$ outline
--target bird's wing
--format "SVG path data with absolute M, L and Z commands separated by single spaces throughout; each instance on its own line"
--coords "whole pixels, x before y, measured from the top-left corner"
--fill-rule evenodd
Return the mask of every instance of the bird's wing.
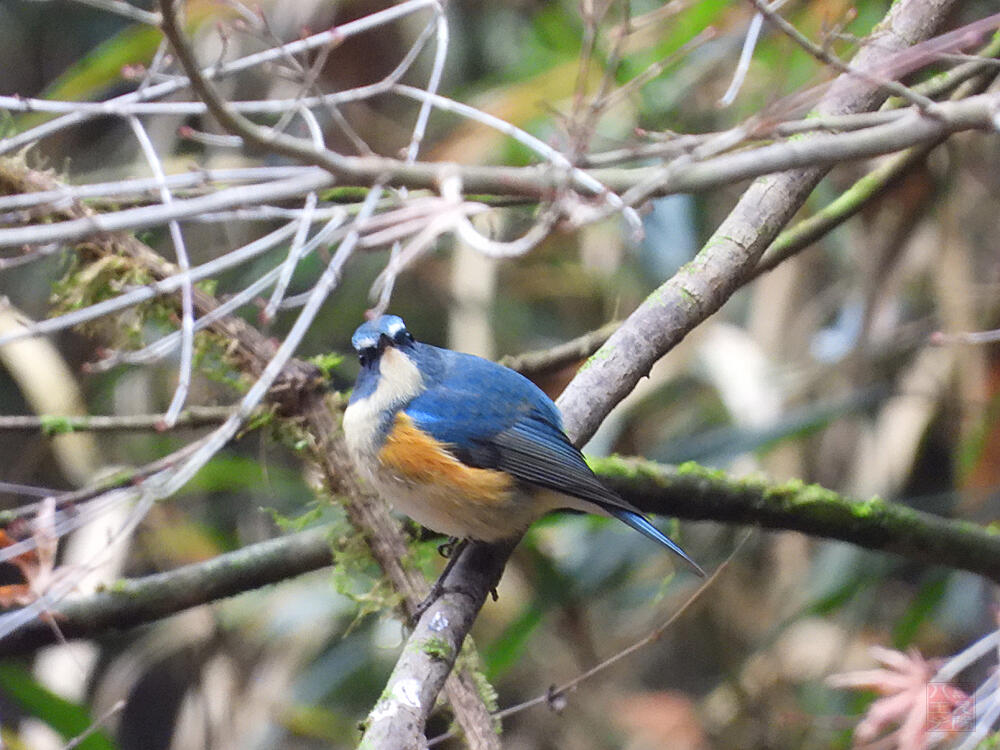
M 636 508 L 603 485 L 594 474 L 577 448 L 571 444 L 563 429 L 558 408 L 539 388 L 521 375 L 486 360 L 427 347 L 425 356 L 436 358 L 427 389 L 408 404 L 404 411 L 417 427 L 447 447 L 456 458 L 469 466 L 503 471 L 525 484 L 552 490 L 586 501 L 678 554 L 703 576 L 703 571 L 682 549 L 650 523 Z
M 615 507 L 631 510 L 635 509 L 602 484 L 595 476 L 582 455 L 569 441 L 560 427 L 553 425 L 537 414 L 528 414 L 506 429 L 492 436 L 489 442 L 498 468 L 508 472 L 520 480 L 592 502 L 606 510 Z
M 580 453 L 569 441 L 562 428 L 560 414 L 550 399 L 530 381 L 513 371 L 482 359 L 425 346 L 423 357 L 435 356 L 436 373 L 427 390 L 412 400 L 403 410 L 419 428 L 446 445 L 459 460 L 471 466 L 505 471 L 521 482 L 557 491 L 595 504 L 607 511 L 614 507 L 635 512 L 633 507 L 599 482 Z

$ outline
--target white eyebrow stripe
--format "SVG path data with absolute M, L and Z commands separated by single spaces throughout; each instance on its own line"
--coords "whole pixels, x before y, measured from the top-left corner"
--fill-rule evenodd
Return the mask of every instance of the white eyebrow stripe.
M 391 337 L 396 335 L 400 331 L 405 329 L 405 323 L 401 321 L 395 321 L 391 323 L 387 326 L 387 331 Z
M 356 343 L 359 349 L 371 348 L 376 346 L 378 342 L 378 337 L 369 336 L 362 338 L 358 339 Z

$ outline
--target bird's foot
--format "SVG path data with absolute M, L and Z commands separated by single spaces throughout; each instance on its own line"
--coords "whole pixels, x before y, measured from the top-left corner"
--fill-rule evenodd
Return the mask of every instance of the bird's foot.
M 425 598 L 415 606 L 411 619 L 414 625 L 422 616 L 445 591 L 444 587 L 439 580 L 432 585 L 430 590 Z
M 437 550 L 440 555 L 446 559 L 451 559 L 454 557 L 456 550 L 464 540 L 458 537 L 451 537 L 446 541 L 438 546 Z M 446 567 L 446 573 L 449 568 Z
M 414 625 L 432 605 L 444 594 L 453 593 L 463 594 L 471 598 L 476 598 L 478 592 L 460 585 L 446 585 L 442 583 L 443 577 L 437 580 L 432 586 L 427 596 L 415 607 L 412 619 Z M 495 587 L 490 590 L 490 595 L 494 602 L 498 600 L 498 593 Z
M 461 550 L 467 545 L 467 540 L 455 537 L 451 537 L 448 541 L 438 546 L 438 552 L 449 561 L 437 580 L 435 581 L 426 597 L 414 608 L 413 621 L 419 620 L 422 616 L 439 597 L 445 593 L 462 591 L 457 587 L 445 587 L 444 582 L 459 557 Z

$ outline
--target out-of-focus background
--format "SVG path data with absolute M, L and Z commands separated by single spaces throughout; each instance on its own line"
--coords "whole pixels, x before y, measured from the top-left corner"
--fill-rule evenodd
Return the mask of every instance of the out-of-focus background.
M 990 330 L 1000 325 L 997 198 L 1000 193 L 1000 140 L 973 134 L 955 137 L 853 219 L 744 289 L 665 358 L 605 423 L 587 449 L 815 482 L 862 499 L 876 494 L 926 511 L 991 523 L 997 510 L 1000 364 L 995 345 L 932 344 L 932 334 Z M 826 686 L 825 676 L 872 664 L 866 649 L 874 643 L 944 657 L 997 626 L 993 587 L 978 577 L 789 533 L 752 532 L 727 571 L 660 639 L 578 686 L 559 714 L 542 705 L 504 719 L 504 748 L 845 748 L 868 697 Z M 0 738 L 11 747 L 60 747 L 69 721 L 106 719 L 81 748 L 352 748 L 360 721 L 380 694 L 403 637 L 370 564 L 361 562 L 303 577 L 108 637 L 68 658 L 52 653 L 0 662 Z M 764 34 L 733 103 L 722 105 L 753 11 L 748 3 L 702 0 L 613 4 L 602 21 L 588 71 L 580 66 L 586 2 L 450 2 L 450 44 L 441 90 L 567 150 L 566 122 L 577 91 L 594 91 L 626 14 L 640 20 L 619 50 L 618 84 L 666 58 L 664 70 L 601 114 L 589 149 L 596 152 L 635 145 L 646 131 L 705 132 L 724 129 L 831 75 L 782 35 Z M 493 358 L 551 346 L 623 317 L 698 250 L 746 185 L 656 200 L 641 214 L 646 237 L 634 242 L 619 217 L 554 235 L 527 256 L 501 262 L 443 241 L 398 279 L 391 307 L 420 339 Z M 472 635 L 501 708 L 533 698 L 631 644 L 669 617 L 699 585 L 675 561 L 622 526 L 592 517 L 564 516 L 537 523 L 511 559 L 496 600 L 484 607 Z M 337 509 L 317 500 L 291 449 L 266 431 L 256 431 L 225 449 L 180 493 L 153 508 L 120 558 L 120 575 L 137 576 L 201 560 L 271 536 L 302 517 L 338 520 Z M 84 3 L 5 0 L 0 6 L 0 95 L 102 100 L 135 87 L 127 72 L 150 64 L 160 42 L 159 32 Z M 125 317 L 0 353 L 0 414 L 145 414 L 165 411 L 176 381 L 177 360 L 87 373 L 99 347 L 151 341 L 170 325 Z M 190 441 L 192 430 L 161 433 L 78 433 L 60 442 L 35 432 L 0 435 L 0 480 L 54 490 L 76 488 L 119 466 L 144 464 Z M 203 59 L 230 58 L 376 12 L 379 2 L 269 2 L 253 4 L 187 2 L 188 29 Z M 99 118 L 43 139 L 22 157 L 72 184 L 150 174 L 123 118 Z M 156 116 L 143 121 L 167 172 L 257 165 L 258 155 L 229 147 L 211 117 Z M 314 71 L 324 90 L 347 89 L 387 75 L 424 23 L 407 19 L 335 47 Z M 382 250 L 356 255 L 299 354 L 344 353 L 387 256 Z M 351 129 L 324 122 L 328 146 L 354 153 L 358 137 L 376 153 L 394 155 L 406 146 L 418 104 L 389 96 L 340 108 Z M 471 164 L 527 163 L 531 154 L 510 139 L 457 117 L 436 112 L 430 121 L 422 156 Z M 841 29 L 835 43 L 844 53 L 884 15 L 889 0 L 808 0 L 785 14 L 814 40 Z M 49 316 L 54 285 L 73 270 L 74 259 L 57 251 L 43 260 L 2 270 L 0 288 L 22 317 Z M 193 264 L 269 230 L 265 221 L 185 223 Z M 677 538 L 704 567 L 714 568 L 732 553 L 746 530 L 708 523 L 681 524 Z M 294 98 L 301 81 L 259 70 L 222 85 L 231 99 Z M 194 379 L 190 403 L 233 403 L 239 391 L 209 364 Z M 874 164 L 838 167 L 814 192 L 809 211 L 829 203 Z M 512 235 L 530 222 L 533 206 L 512 206 L 490 213 L 483 230 Z M 247 286 L 273 256 L 223 273 L 214 292 L 221 298 Z M 292 294 L 308 289 L 325 262 L 317 253 L 304 261 L 292 282 Z M 0 136 L 43 122 L 44 114 L 0 113 Z M 954 27 L 996 10 L 992 0 L 970 0 L 954 15 Z M 334 387 L 348 389 L 356 371 L 351 355 L 333 369 Z M 140 238 L 170 256 L 168 233 L 155 229 Z M 554 398 L 573 372 L 568 368 L 541 382 Z M 419 545 L 428 574 L 440 567 L 430 538 Z M 675 59 L 669 57 L 709 26 L 716 32 Z M 280 338 L 294 317 L 280 313 L 267 330 Z M 408 78 L 426 77 L 432 56 L 425 52 Z M 258 308 L 248 305 L 239 313 L 256 324 Z M 0 495 L 7 506 L 25 500 L 13 492 Z M 449 729 L 434 718 L 430 735 Z

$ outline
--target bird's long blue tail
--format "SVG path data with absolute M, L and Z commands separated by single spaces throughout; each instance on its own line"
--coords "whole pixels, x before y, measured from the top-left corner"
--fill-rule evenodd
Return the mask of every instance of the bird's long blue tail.
M 649 521 L 638 513 L 622 508 L 611 507 L 605 509 L 614 517 L 651 539 L 666 547 L 684 560 L 702 577 L 706 576 L 705 571 L 686 554 L 681 547 L 660 531 Z

